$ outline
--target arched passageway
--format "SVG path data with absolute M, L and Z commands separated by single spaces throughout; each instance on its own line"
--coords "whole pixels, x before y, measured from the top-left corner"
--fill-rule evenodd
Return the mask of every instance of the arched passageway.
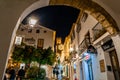
M 116 34 L 118 30 L 119 32 L 118 26 L 120 26 L 120 24 L 119 20 L 118 20 L 120 16 L 118 15 L 119 13 L 119 8 L 117 13 L 116 9 L 115 11 L 114 8 L 118 6 L 119 6 L 120 1 L 116 2 L 118 1 L 115 2 L 111 0 L 111 4 L 116 6 L 112 6 L 106 3 L 108 2 L 105 2 L 103 6 L 103 2 L 99 0 L 94 0 L 95 2 L 94 2 L 91 0 L 84 0 L 86 1 L 80 0 L 36 0 L 23 0 L 25 1 L 16 0 L 12 1 L 14 2 L 1 0 L 0 3 L 1 3 L 0 6 L 1 13 L 0 18 L 1 16 L 0 23 L 1 21 L 0 27 L 1 25 L 0 34 L 1 39 L 0 44 L 0 55 L 3 55 L 1 56 L 0 57 L 0 67 L 1 65 L 0 72 L 0 79 L 2 80 L 3 72 L 4 74 L 4 69 L 6 64 L 7 58 L 9 55 L 12 45 L 12 44 L 14 41 L 15 34 L 18 27 L 20 23 L 28 14 L 34 10 L 44 6 L 51 5 L 66 5 L 71 6 L 77 8 L 81 10 L 81 12 L 87 11 L 91 13 L 91 15 L 97 19 L 111 34 Z M 78 18 L 80 17 L 82 13 L 80 13 L 80 16 Z M 96 1 L 98 3 L 95 3 Z M 105 9 L 106 7 L 106 11 Z

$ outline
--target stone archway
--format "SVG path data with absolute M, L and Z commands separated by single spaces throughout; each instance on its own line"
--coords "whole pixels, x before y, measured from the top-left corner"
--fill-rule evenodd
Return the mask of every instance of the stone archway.
M 1 36 L 0 45 L 0 56 L 1 54 L 0 59 L 0 80 L 3 80 L 5 73 L 5 69 L 8 61 L 9 55 L 10 57 L 9 52 L 10 54 L 13 46 L 13 45 L 17 29 L 18 29 L 19 25 L 24 18 L 30 13 L 36 9 L 46 6 L 50 5 L 49 4 L 49 0 L 25 0 L 23 1 L 19 0 L 15 0 L 12 2 L 8 0 L 8 1 L 1 0 L 0 3 L 0 7 L 1 13 L 0 18 L 1 16 L 0 23 L 1 21 L 0 27 L 1 25 L 0 30 L 0 38 Z
M 97 22 L 100 22 L 103 26 L 111 35 L 116 34 L 119 30 L 119 29 L 116 22 L 115 21 L 107 11 L 99 5 L 91 0 L 50 0 L 50 5 L 64 5 L 71 6 L 75 8 L 82 10 L 80 11 L 82 12 L 86 11 L 90 12 L 91 15 L 97 20 L 99 21 Z M 83 13 L 80 13 L 80 14 L 78 18 L 78 20 L 81 15 Z
M 116 25 L 116 23 L 114 19 L 101 7 L 96 3 L 91 1 L 92 0 L 23 0 L 25 1 L 17 0 L 12 1 L 14 2 L 1 0 L 0 3 L 1 3 L 0 6 L 1 13 L 0 18 L 1 16 L 0 23 L 1 21 L 0 27 L 1 25 L 0 34 L 1 39 L 0 46 L 0 54 L 2 54 L 2 56 L 0 56 L 0 67 L 1 65 L 0 72 L 0 79 L 2 80 L 3 75 L 5 67 L 9 53 L 8 55 L 9 51 L 10 53 L 11 44 L 12 44 L 14 39 L 13 39 L 15 35 L 14 36 L 15 30 L 13 33 L 13 30 L 18 28 L 19 24 L 23 18 L 27 16 L 26 13 L 27 14 L 28 14 L 34 10 L 44 6 L 51 5 L 66 5 L 74 7 L 79 9 L 84 12 L 84 10 L 86 10 L 90 12 L 93 17 L 95 17 L 107 30 L 108 28 L 108 30 L 111 34 L 115 34 L 119 29 L 118 28 L 117 24 L 119 25 L 120 25 L 119 20 Z M 35 4 L 33 3 L 39 3 L 39 6 Z M 118 14 L 116 11 L 114 15 L 116 15 Z M 117 5 L 113 3 L 114 5 L 119 6 Z M 109 5 L 106 6 L 110 7 Z M 103 12 L 100 11 L 103 10 Z M 99 0 L 95 0 L 97 1 Z M 24 14 L 25 12 L 26 14 Z M 120 19 L 116 19 L 118 20 Z

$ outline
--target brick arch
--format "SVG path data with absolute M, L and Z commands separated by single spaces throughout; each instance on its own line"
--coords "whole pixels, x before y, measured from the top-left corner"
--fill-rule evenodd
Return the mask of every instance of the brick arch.
M 116 34 L 119 30 L 119 29 L 116 22 L 115 21 L 109 13 L 103 8 L 98 4 L 94 2 L 91 0 L 50 0 L 49 6 L 50 5 L 65 5 L 73 7 L 81 10 L 81 12 L 87 11 L 90 12 L 90 13 L 97 21 L 101 23 L 104 28 L 112 35 Z M 79 17 L 77 18 L 80 18 L 80 14 Z

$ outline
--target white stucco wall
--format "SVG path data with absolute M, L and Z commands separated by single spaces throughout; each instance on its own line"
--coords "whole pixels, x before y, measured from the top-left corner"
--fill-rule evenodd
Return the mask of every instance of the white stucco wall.
M 24 38 L 31 38 L 35 39 L 35 44 L 33 44 L 33 46 L 36 45 L 37 47 L 37 40 L 39 39 L 43 39 L 44 41 L 43 48 L 53 47 L 51 48 L 54 49 L 54 42 L 55 38 L 54 40 L 55 36 L 55 34 L 54 36 L 55 31 L 51 30 L 39 25 L 38 27 L 33 28 L 31 33 L 28 33 L 28 30 L 21 31 L 20 28 L 17 32 L 18 37 L 20 34 L 20 36 L 24 36 Z M 36 29 L 37 30 L 41 31 L 38 33 L 36 33 Z M 46 31 L 46 33 L 43 32 Z M 26 26 L 27 26 L 27 25 L 26 24 Z
M 116 52 L 118 57 L 119 65 L 120 67 L 120 35 L 115 35 L 117 36 L 113 36 L 111 37 L 113 41 L 113 43 L 115 47 Z
M 99 65 L 99 61 L 97 59 L 97 54 L 91 54 L 92 63 L 92 67 L 94 80 L 98 80 L 99 75 L 95 74 L 98 73 Z
M 97 51 L 98 55 L 97 53 L 97 59 L 96 59 L 98 64 L 97 65 L 97 71 L 98 71 L 96 75 L 95 73 L 96 76 L 94 77 L 98 79 L 96 80 L 107 80 L 107 76 L 106 65 L 105 58 L 105 54 L 100 45 L 98 46 L 97 47 Z M 105 66 L 105 72 L 101 72 L 100 69 L 100 65 L 99 61 L 103 59 L 104 60 Z
M 76 69 L 77 79 L 80 80 L 80 63 L 78 59 L 76 62 Z
M 89 29 L 89 31 L 96 25 L 98 21 L 90 15 L 88 15 L 88 17 L 85 22 L 81 22 L 81 29 L 79 35 L 79 40 L 80 38 L 79 43 L 80 44 L 83 40 L 85 35 L 88 31 Z
M 105 54 L 101 47 L 100 46 L 99 44 L 97 47 L 97 53 L 98 51 L 97 55 L 91 55 L 92 59 L 92 63 L 93 73 L 94 80 L 107 80 L 107 76 L 106 65 L 105 58 Z M 99 22 L 95 20 L 97 19 L 95 19 L 90 15 L 88 15 L 88 17 L 86 21 L 81 23 L 81 30 L 79 34 L 79 38 L 80 40 L 79 45 L 83 40 L 85 35 L 89 30 L 90 32 L 90 35 L 94 36 L 91 34 L 92 32 L 92 28 Z M 105 66 L 105 72 L 101 72 L 100 69 L 100 65 L 99 61 L 103 59 L 104 60 Z M 86 77 L 88 75 L 86 71 L 88 70 L 85 70 L 87 68 L 83 68 L 83 72 L 84 71 L 83 74 L 86 75 L 85 77 L 84 75 L 84 80 L 88 80 L 87 79 Z M 83 66 L 86 67 L 86 64 L 83 60 Z
M 110 54 L 109 56 L 110 53 L 109 52 L 105 52 L 105 56 L 106 66 L 107 69 L 107 66 L 111 66 L 112 67 L 110 59 Z M 115 80 L 114 77 L 113 71 L 107 71 L 106 69 L 107 73 L 107 80 Z

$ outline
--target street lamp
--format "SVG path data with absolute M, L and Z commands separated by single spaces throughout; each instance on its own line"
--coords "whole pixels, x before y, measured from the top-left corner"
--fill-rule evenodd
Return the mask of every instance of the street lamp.
M 71 46 L 70 48 L 70 52 L 72 52 L 74 50 Z
M 37 23 L 37 19 L 35 18 L 30 18 L 28 23 L 30 23 L 28 24 L 32 27 L 35 27 L 33 26 Z

